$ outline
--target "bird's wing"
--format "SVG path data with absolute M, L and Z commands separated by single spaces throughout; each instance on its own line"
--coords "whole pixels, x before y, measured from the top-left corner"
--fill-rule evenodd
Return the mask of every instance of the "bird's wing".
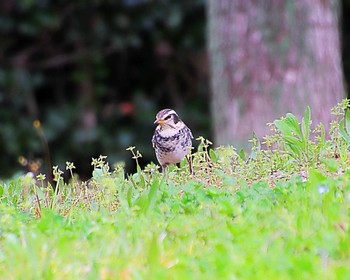
M 190 129 L 186 126 L 188 131 L 190 135 L 190 138 L 193 139 L 194 138 Z
M 152 138 L 152 145 L 155 150 L 156 146 L 156 134 L 155 132 Z

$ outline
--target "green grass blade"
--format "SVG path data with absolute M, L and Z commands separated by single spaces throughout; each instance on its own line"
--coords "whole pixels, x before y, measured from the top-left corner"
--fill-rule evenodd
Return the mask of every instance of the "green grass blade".
M 159 182 L 158 180 L 154 180 L 148 192 L 147 207 L 147 211 L 152 207 L 154 206 L 156 200 L 157 192 L 159 188 Z

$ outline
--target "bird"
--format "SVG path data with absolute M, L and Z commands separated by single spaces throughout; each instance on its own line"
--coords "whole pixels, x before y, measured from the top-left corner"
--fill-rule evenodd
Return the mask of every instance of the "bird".
M 152 138 L 152 143 L 157 159 L 160 164 L 162 168 L 162 172 L 164 173 L 167 167 L 171 164 L 175 164 L 181 162 L 185 157 L 188 161 L 190 169 L 190 173 L 193 173 L 191 164 L 190 159 L 186 156 L 191 152 L 193 135 L 190 129 L 186 125 L 179 117 L 175 111 L 171 109 L 163 109 L 156 114 L 156 119 L 154 122 L 157 126 L 155 129 L 154 134 Z

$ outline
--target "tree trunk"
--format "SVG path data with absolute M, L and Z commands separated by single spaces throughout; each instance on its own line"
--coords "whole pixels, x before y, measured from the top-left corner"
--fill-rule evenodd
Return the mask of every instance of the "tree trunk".
M 340 0 L 266 0 L 262 1 L 246 0 L 209 0 L 209 52 L 211 67 L 212 109 L 214 124 L 215 145 L 231 143 L 240 146 L 246 146 L 254 131 L 260 138 L 269 133 L 269 129 L 265 124 L 290 112 L 301 118 L 307 105 L 311 105 L 313 124 L 321 122 L 327 127 L 331 119 L 330 109 L 344 97 L 343 79 L 340 54 L 339 21 Z

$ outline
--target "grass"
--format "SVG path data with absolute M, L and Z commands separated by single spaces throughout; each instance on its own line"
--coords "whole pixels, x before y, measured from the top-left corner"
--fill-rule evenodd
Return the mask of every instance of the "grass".
M 121 164 L 111 168 L 103 156 L 93 160 L 93 173 L 89 182 L 81 182 L 74 172 L 74 163 L 67 163 L 66 170 L 71 179 L 65 181 L 58 167 L 53 168 L 54 186 L 45 181 L 45 175 L 40 174 L 33 178 L 29 174 L 0 183 L 0 279 L 350 279 L 350 234 L 349 230 L 350 198 L 350 173 L 348 151 L 349 143 L 342 133 L 348 100 L 333 109 L 336 119 L 331 125 L 329 140 L 325 140 L 321 125 L 312 133 L 310 126 L 311 118 L 309 108 L 300 124 L 291 113 L 272 124 L 273 135 L 267 136 L 262 145 L 256 138 L 252 139 L 253 150 L 249 155 L 244 152 L 236 152 L 233 147 L 222 147 L 212 150 L 208 140 L 199 137 L 198 151 L 192 155 L 195 175 L 191 176 L 185 163 L 178 167 L 172 167 L 166 182 L 153 163 L 141 170 L 137 161 L 141 154 L 132 147 L 129 148 L 138 167 L 136 174 L 126 175 Z

